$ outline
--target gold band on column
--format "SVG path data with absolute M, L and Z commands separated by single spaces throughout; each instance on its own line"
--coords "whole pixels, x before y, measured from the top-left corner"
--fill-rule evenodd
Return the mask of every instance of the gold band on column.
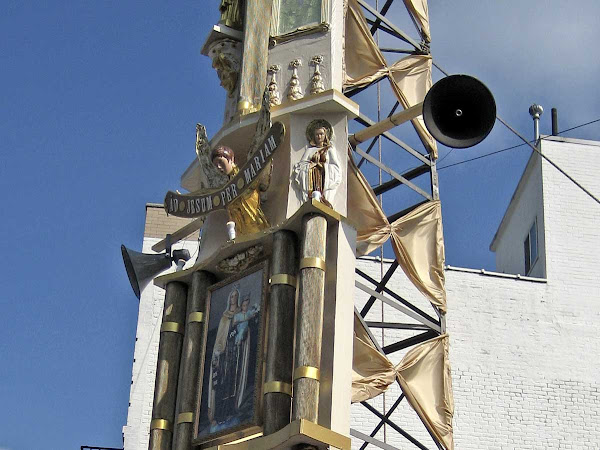
M 301 378 L 306 378 L 313 379 L 319 381 L 320 379 L 320 371 L 318 368 L 311 366 L 300 366 L 295 369 L 293 373 L 293 377 L 294 381 Z
M 292 275 L 288 274 L 276 274 L 271 276 L 270 280 L 270 284 L 272 285 L 276 285 L 280 284 L 289 285 L 293 287 L 296 287 L 297 283 L 296 277 Z
M 263 394 L 272 393 L 282 393 L 292 396 L 292 385 L 288 383 L 281 381 L 272 381 L 264 383 L 263 388 Z
M 183 330 L 184 328 L 180 323 L 176 322 L 163 322 L 161 326 L 161 332 L 172 332 L 180 334 L 183 334 Z
M 319 257 L 305 257 L 307 258 L 302 258 L 300 261 L 300 269 L 309 268 L 316 268 L 320 269 L 324 271 L 326 266 L 325 260 Z
M 161 430 L 172 431 L 172 425 L 168 420 L 164 419 L 153 419 L 150 424 L 150 430 L 154 430 L 156 429 Z
M 188 323 L 192 323 L 196 322 L 198 323 L 202 323 L 204 319 L 203 316 L 203 312 L 193 312 L 189 314 L 188 319 Z
M 180 413 L 177 417 L 177 424 L 186 423 L 193 423 L 194 417 L 194 413 L 192 412 L 183 412 L 185 413 Z

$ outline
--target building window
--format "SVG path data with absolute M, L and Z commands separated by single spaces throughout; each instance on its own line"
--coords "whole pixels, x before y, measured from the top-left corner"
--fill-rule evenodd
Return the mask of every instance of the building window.
M 309 32 L 322 31 L 328 29 L 329 15 L 329 6 L 330 0 L 274 0 L 273 7 L 273 21 L 271 25 L 271 34 L 276 41 L 284 41 Z
M 537 220 L 534 221 L 524 242 L 525 268 L 525 275 L 529 275 L 538 257 L 538 251 L 537 228 Z

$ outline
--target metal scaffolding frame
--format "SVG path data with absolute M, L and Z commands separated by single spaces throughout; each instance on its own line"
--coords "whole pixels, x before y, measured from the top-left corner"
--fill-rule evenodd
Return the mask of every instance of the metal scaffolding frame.
M 381 279 L 375 279 L 357 268 L 355 286 L 370 296 L 359 312 L 362 323 L 373 339 L 373 330 L 400 330 L 411 335 L 382 346 L 375 341 L 375 345 L 382 354 L 387 355 L 409 348 L 445 333 L 445 317 L 438 313 L 435 318 L 388 287 L 388 283 L 398 268 L 398 262 L 394 260 L 384 272 L 383 254 L 381 260 Z M 435 159 L 430 157 L 427 151 L 420 152 L 402 141 L 389 131 L 387 131 L 372 138 L 364 151 L 357 146 L 350 146 L 360 169 L 367 161 L 392 177 L 389 181 L 382 182 L 380 177 L 379 183 L 372 187 L 375 194 L 380 196 L 391 191 L 399 195 L 404 186 L 419 194 L 422 200 L 400 211 L 385 212 L 389 221 L 393 222 L 427 201 L 439 199 L 438 180 Z M 386 0 L 380 8 L 374 8 L 364 0 L 357 0 L 363 9 L 372 35 L 376 34 L 379 30 L 411 46 L 411 50 L 396 48 L 379 48 L 381 52 L 407 54 L 429 54 L 429 45 L 423 40 L 418 42 L 410 37 L 391 22 L 386 16 L 394 4 L 394 0 Z M 362 406 L 379 419 L 377 426 L 368 434 L 351 428 L 351 435 L 362 442 L 361 450 L 370 445 L 387 450 L 397 448 L 374 437 L 385 427 L 403 437 L 405 442 L 409 443 L 420 449 L 429 449 L 425 445 L 392 420 L 391 416 L 406 398 L 402 392 L 393 402 L 392 406 L 386 410 L 384 401 L 382 412 L 366 401 L 361 402 Z M 415 158 L 415 166 L 407 170 L 396 171 L 382 162 L 380 153 L 378 159 L 370 154 L 374 147 L 383 139 L 395 147 L 400 148 Z M 416 323 L 395 322 L 366 320 L 367 315 L 377 301 L 395 309 Z M 378 86 L 380 79 L 366 86 L 345 90 L 345 96 L 351 97 Z M 416 185 L 414 180 L 429 173 L 430 193 Z M 362 114 L 353 120 L 365 128 L 371 126 L 377 122 Z M 420 37 L 424 35 L 409 10 L 407 10 Z M 387 115 L 388 119 L 395 113 L 399 105 L 397 100 Z M 377 117 L 383 117 L 379 100 L 377 104 Z M 438 449 L 444 449 L 431 434 L 425 426 Z

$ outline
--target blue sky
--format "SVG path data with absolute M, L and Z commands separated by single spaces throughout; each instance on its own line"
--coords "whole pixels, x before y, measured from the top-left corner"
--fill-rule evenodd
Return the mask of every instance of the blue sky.
M 161 202 L 167 190 L 178 188 L 179 177 L 194 157 L 195 123 L 202 122 L 211 137 L 221 125 L 224 95 L 208 59 L 199 52 L 211 26 L 218 20 L 217 1 L 149 2 L 31 2 L 4 0 L 0 18 L 0 104 L 1 150 L 0 177 L 3 212 L 0 228 L 5 257 L 1 272 L 3 313 L 0 319 L 0 402 L 0 447 L 12 450 L 37 448 L 64 449 L 86 445 L 121 446 L 121 428 L 126 421 L 138 304 L 127 281 L 119 250 L 121 243 L 138 250 L 141 246 L 145 202 Z M 530 103 L 539 102 L 546 109 L 541 126 L 542 133 L 550 132 L 550 107 L 558 107 L 560 130 L 600 118 L 600 103 L 596 87 L 600 74 L 598 53 L 600 4 L 591 0 L 573 4 L 556 0 L 543 2 L 430 2 L 434 60 L 450 73 L 468 73 L 483 80 L 495 95 L 499 114 L 527 137 L 532 137 L 532 123 L 527 111 Z M 488 248 L 530 152 L 524 147 L 439 170 L 448 264 L 494 270 L 494 259 Z M 520 143 L 498 123 L 487 140 L 472 149 L 451 151 L 440 146 L 440 168 Z M 600 139 L 599 123 L 565 134 L 573 138 Z M 389 16 L 415 36 L 399 0 Z

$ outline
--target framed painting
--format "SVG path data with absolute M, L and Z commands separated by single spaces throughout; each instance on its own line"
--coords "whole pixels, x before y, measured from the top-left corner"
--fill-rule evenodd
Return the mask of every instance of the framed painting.
M 194 437 L 194 445 L 212 446 L 251 435 L 261 431 L 262 419 L 262 401 L 265 307 L 268 284 L 268 263 L 264 261 L 235 276 L 229 278 L 210 287 L 205 309 L 206 325 L 204 329 L 204 343 L 200 357 L 199 386 L 195 418 Z

